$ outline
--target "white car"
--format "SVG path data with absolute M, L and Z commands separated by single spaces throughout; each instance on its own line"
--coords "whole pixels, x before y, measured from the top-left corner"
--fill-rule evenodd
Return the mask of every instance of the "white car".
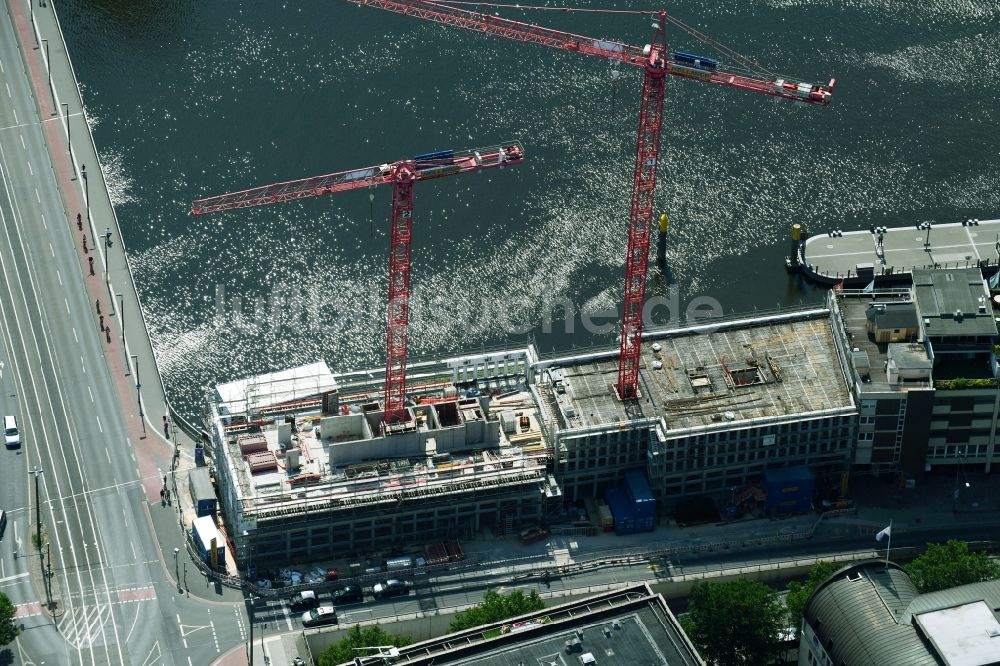
M 315 609 L 305 612 L 302 617 L 302 622 L 305 627 L 319 626 L 333 624 L 337 624 L 337 616 L 335 608 L 331 606 L 322 606 Z

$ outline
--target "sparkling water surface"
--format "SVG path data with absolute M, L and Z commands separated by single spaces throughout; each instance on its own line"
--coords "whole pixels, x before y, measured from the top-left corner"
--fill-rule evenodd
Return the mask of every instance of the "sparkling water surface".
M 529 158 L 518 167 L 419 183 L 415 192 L 412 354 L 448 354 L 505 344 L 523 346 L 530 336 L 545 353 L 614 342 L 616 331 L 588 332 L 577 317 L 565 335 L 562 302 L 589 314 L 616 307 L 621 299 L 625 234 L 641 73 L 625 66 L 453 29 L 332 0 L 293 2 L 65 0 L 59 10 L 133 266 L 161 370 L 173 403 L 196 418 L 204 385 L 323 358 L 335 372 L 380 365 L 384 354 L 384 304 L 390 190 L 358 191 L 301 202 L 203 217 L 186 215 L 192 199 L 258 185 L 393 161 L 431 150 L 485 146 L 516 137 Z M 779 73 L 820 84 L 838 78 L 832 106 L 819 108 L 691 81 L 670 79 L 657 204 L 671 216 L 669 253 L 682 307 L 701 296 L 715 299 L 727 313 L 816 301 L 823 292 L 786 275 L 782 266 L 793 221 L 815 233 L 1000 215 L 1000 33 L 1000 5 L 994 0 L 943 0 L 908 3 L 885 0 L 723 0 L 670 3 L 669 13 Z M 652 35 L 648 16 L 508 12 L 503 15 L 642 46 Z M 669 46 L 713 55 L 678 29 L 669 28 Z M 583 0 L 574 6 L 648 9 L 656 6 Z M 665 296 L 665 280 L 653 275 L 648 294 Z M 548 333 L 542 323 L 549 311 L 556 312 Z

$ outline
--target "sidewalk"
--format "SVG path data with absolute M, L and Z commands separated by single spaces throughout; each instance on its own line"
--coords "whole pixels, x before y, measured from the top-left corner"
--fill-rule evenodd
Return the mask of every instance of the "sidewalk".
M 105 359 L 117 391 L 128 436 L 134 450 L 151 514 L 160 508 L 160 491 L 176 457 L 186 467 L 193 467 L 194 441 L 176 425 L 157 366 L 124 244 L 121 226 L 115 216 L 75 76 L 52 2 L 43 7 L 13 0 L 8 2 L 43 123 L 43 130 L 66 211 L 64 222 L 76 237 L 82 280 L 95 305 L 94 326 L 99 327 L 99 315 L 104 315 L 106 348 Z M 179 525 L 175 519 L 168 527 L 155 520 L 157 536 L 166 562 L 173 556 L 173 540 L 181 538 Z M 170 417 L 169 438 L 164 437 L 164 417 Z M 174 494 L 186 485 L 183 478 L 173 487 Z M 104 242 L 105 229 L 111 229 L 111 242 Z

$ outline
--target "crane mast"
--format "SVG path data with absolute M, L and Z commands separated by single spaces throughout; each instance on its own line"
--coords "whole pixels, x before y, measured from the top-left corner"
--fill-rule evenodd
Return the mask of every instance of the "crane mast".
M 386 184 L 392 184 L 392 207 L 390 232 L 384 401 L 384 420 L 386 434 L 391 434 L 406 421 L 406 382 L 413 226 L 413 186 L 418 181 L 517 164 L 524 160 L 523 148 L 518 142 L 465 151 L 446 150 L 423 154 L 407 160 L 268 185 L 193 201 L 190 213 L 195 215 L 262 206 Z
M 643 323 L 642 318 L 647 281 L 650 237 L 654 210 L 654 198 L 660 147 L 665 95 L 666 65 L 665 61 L 666 45 L 662 18 L 657 24 L 649 49 L 648 59 L 645 65 L 638 126 L 632 194 L 628 226 L 623 307 L 623 316 L 621 324 L 618 378 L 615 388 L 621 400 L 638 398 L 638 377 Z
M 810 104 L 825 105 L 830 103 L 834 80 L 825 86 L 762 75 L 758 73 L 731 71 L 721 67 L 716 60 L 681 52 L 667 53 L 665 27 L 668 20 L 695 35 L 702 36 L 662 10 L 637 12 L 657 16 L 652 41 L 642 48 L 610 40 L 595 38 L 455 7 L 431 0 L 345 0 L 351 3 L 517 41 L 618 61 L 644 69 L 636 146 L 633 186 L 628 224 L 623 311 L 620 339 L 619 368 L 615 390 L 621 400 L 639 399 L 638 381 L 643 323 L 642 318 L 648 272 L 650 235 L 654 211 L 654 196 L 663 118 L 666 76 L 675 76 Z

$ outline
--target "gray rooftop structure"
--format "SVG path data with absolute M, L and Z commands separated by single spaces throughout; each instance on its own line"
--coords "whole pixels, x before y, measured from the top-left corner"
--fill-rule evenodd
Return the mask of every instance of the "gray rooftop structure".
M 399 654 L 392 663 L 419 666 L 516 666 L 528 664 L 535 666 L 587 664 L 630 666 L 705 666 L 703 661 L 660 595 L 654 594 L 647 585 L 641 584 L 575 601 L 525 616 L 478 627 L 399 648 Z M 363 665 L 383 664 L 379 656 L 357 660 Z
M 997 663 L 1000 658 L 1000 581 L 973 584 L 921 595 L 900 566 L 880 560 L 872 560 L 851 565 L 836 572 L 816 589 L 806 604 L 801 650 L 824 651 L 834 664 L 844 663 L 856 666 L 983 666 Z
M 985 286 L 981 271 L 977 268 L 951 270 L 913 270 L 912 275 L 914 296 L 920 315 L 923 319 L 925 334 L 929 337 L 960 336 L 997 337 L 997 327 L 989 300 L 989 294 Z
M 914 304 L 909 302 L 898 302 L 881 304 L 877 307 L 871 307 L 866 310 L 866 318 L 881 328 L 915 328 L 918 324 L 917 312 Z
M 564 391 L 557 399 L 561 420 L 566 428 L 585 428 L 645 418 L 665 418 L 667 431 L 718 426 L 727 422 L 745 422 L 766 418 L 781 418 L 853 406 L 834 342 L 829 310 L 805 310 L 786 318 L 747 318 L 706 326 L 691 327 L 643 336 L 639 385 L 641 400 L 633 407 L 642 413 L 625 412 L 634 408 L 619 400 L 613 388 L 617 375 L 617 354 L 561 359 L 559 373 Z

